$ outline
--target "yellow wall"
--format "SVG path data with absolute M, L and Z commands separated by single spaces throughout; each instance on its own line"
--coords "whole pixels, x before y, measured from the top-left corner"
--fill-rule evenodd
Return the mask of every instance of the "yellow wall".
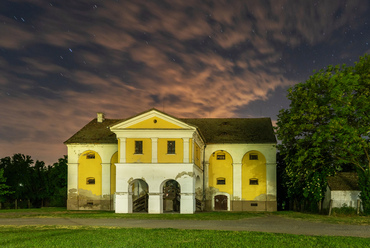
M 183 141 L 180 137 L 176 139 L 158 139 L 158 163 L 183 163 Z M 175 141 L 175 154 L 167 154 L 167 141 Z
M 78 178 L 78 183 L 79 189 L 83 189 L 86 190 L 91 191 L 92 194 L 97 196 L 101 196 L 102 192 L 102 174 L 101 159 L 98 153 L 97 153 L 93 151 L 87 151 L 83 153 L 82 153 L 79 159 L 78 172 L 79 177 Z M 86 178 L 91 177 L 95 178 L 95 184 L 86 184 Z M 96 154 L 94 159 L 87 159 L 86 155 L 92 153 Z
M 137 139 L 133 138 L 130 138 L 126 139 L 126 162 L 129 163 L 151 163 L 152 157 L 152 152 L 151 139 L 149 138 L 143 138 Z M 135 154 L 135 141 L 143 141 L 143 154 Z
M 141 122 L 128 127 L 126 128 L 139 129 L 180 129 L 181 127 L 170 122 L 164 120 L 157 117 L 153 117 L 151 118 L 150 118 Z
M 210 156 L 209 161 L 209 186 L 212 187 L 219 189 L 220 192 L 225 192 L 231 194 L 233 194 L 233 169 L 232 162 L 233 164 L 232 158 L 230 154 L 224 151 L 216 151 Z M 225 179 L 226 184 L 224 185 L 217 185 L 217 178 L 221 178 L 220 177 L 226 178 Z M 225 154 L 225 160 L 217 160 L 217 154 Z
M 110 183 L 111 181 L 110 192 L 112 196 L 116 191 L 116 168 L 115 163 L 118 163 L 118 152 L 117 152 L 115 153 L 114 153 L 111 159 L 110 180 L 111 178 Z
M 266 194 L 266 160 L 264 156 L 260 152 L 256 151 L 252 151 L 245 154 L 242 161 L 242 198 L 245 200 L 255 200 L 255 198 L 261 195 Z M 258 185 L 250 185 L 248 181 L 252 178 L 258 178 Z M 249 154 L 258 154 L 258 160 L 250 160 Z

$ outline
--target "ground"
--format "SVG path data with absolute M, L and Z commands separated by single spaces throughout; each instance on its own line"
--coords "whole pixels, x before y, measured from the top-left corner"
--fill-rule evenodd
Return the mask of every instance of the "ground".
M 23 218 L 0 218 L 0 225 L 45 225 L 96 226 L 112 226 L 126 228 L 163 228 L 217 230 L 246 231 L 255 231 L 277 233 L 297 234 L 308 235 L 337 236 L 370 237 L 369 225 L 354 225 L 338 224 L 318 223 L 309 221 L 286 218 L 282 216 L 268 215 L 264 216 L 237 220 L 164 220 L 142 219 L 124 219 L 102 218 L 35 218 L 31 217 Z

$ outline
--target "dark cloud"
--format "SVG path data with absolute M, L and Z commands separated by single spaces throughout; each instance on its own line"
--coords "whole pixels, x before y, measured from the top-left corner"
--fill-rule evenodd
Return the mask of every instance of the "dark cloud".
M 123 118 L 154 107 L 179 117 L 214 117 L 269 116 L 275 119 L 278 109 L 288 105 L 284 93 L 288 86 L 305 80 L 313 71 L 329 64 L 352 63 L 361 55 L 369 51 L 369 3 L 360 0 L 346 1 L 295 1 L 289 0 L 267 1 L 143 1 L 99 1 L 93 2 L 85 0 L 65 1 L 4 0 L 0 4 L 0 111 L 2 118 L 0 129 L 0 157 L 19 152 L 30 154 L 51 163 L 67 151 L 62 143 L 95 116 L 98 111 L 105 112 L 108 118 Z

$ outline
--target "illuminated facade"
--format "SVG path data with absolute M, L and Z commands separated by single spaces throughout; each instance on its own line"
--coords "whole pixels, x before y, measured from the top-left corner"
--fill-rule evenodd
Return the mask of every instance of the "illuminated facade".
M 174 212 L 191 213 L 202 210 L 255 211 L 276 211 L 276 142 L 270 118 L 215 118 L 181 119 L 173 117 L 155 109 L 152 109 L 128 119 L 105 119 L 102 113 L 65 142 L 68 148 L 68 195 L 67 208 L 71 210 L 113 210 L 117 213 L 145 212 L 152 213 Z

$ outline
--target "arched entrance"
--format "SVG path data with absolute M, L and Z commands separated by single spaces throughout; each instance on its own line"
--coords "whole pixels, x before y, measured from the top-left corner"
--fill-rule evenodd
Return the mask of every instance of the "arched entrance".
M 166 212 L 180 212 L 180 193 L 181 191 L 180 186 L 178 182 L 174 180 L 169 180 L 164 183 L 163 188 L 163 211 Z
M 149 193 L 148 185 L 146 182 L 140 179 L 135 179 L 130 185 L 130 192 L 132 195 L 132 211 L 135 212 L 148 212 L 148 191 Z

